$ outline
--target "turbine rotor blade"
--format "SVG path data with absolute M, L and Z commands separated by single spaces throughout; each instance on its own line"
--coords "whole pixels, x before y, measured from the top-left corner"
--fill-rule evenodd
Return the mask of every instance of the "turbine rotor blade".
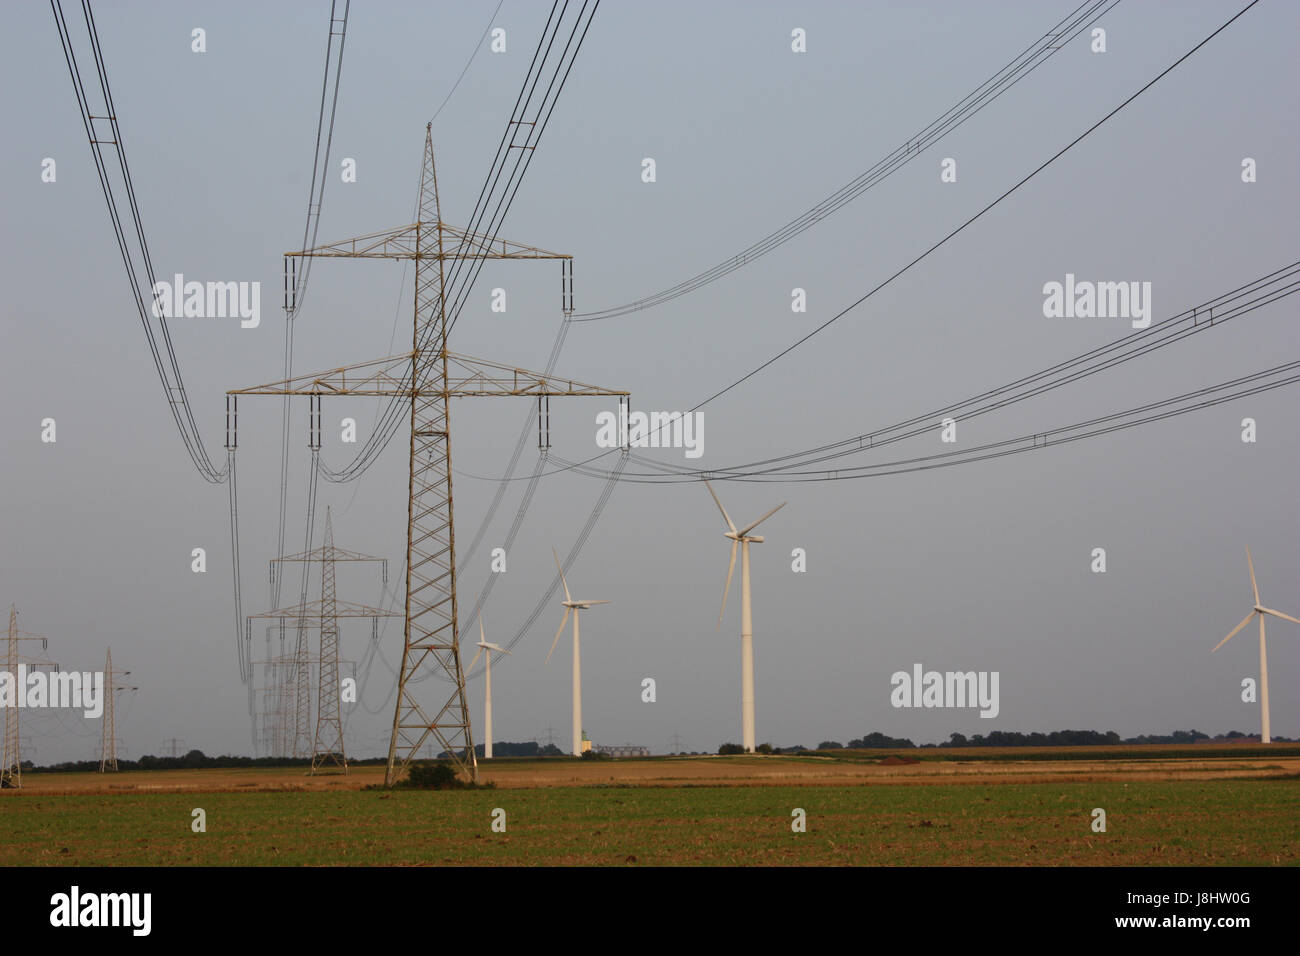
M 744 529 L 738 532 L 739 535 L 744 536 L 776 512 L 780 510 L 788 502 L 783 502 L 775 507 Z
M 1246 549 L 1248 559 L 1248 563 L 1254 596 L 1256 606 L 1260 603 L 1260 599 L 1254 571 L 1252 558 L 1248 546 Z
M 1295 623 L 1300 624 L 1300 620 L 1284 613 L 1270 608 L 1263 608 L 1263 612 L 1264 612 Z
M 478 653 L 477 651 L 467 670 L 472 670 L 474 667 L 483 651 L 483 647 L 479 647 Z
M 565 613 L 556 634 L 551 648 L 545 660 L 544 664 L 548 662 L 550 657 L 558 643 L 559 638 L 563 632 L 569 616 L 573 609 L 571 608 L 566 608 Z
M 1258 612 L 1252 611 L 1241 623 L 1212 649 L 1212 653 L 1216 651 L 1234 636 L 1244 629 L 1250 622 L 1254 616 Z
M 703 481 L 719 508 L 727 524 L 730 531 L 736 532 L 736 527 L 718 498 L 707 479 Z
M 562 568 L 559 561 L 557 552 L 553 546 L 553 553 L 557 567 L 561 577 L 562 582 L 567 602 L 572 600 L 569 592 Z
M 717 628 L 720 628 L 725 613 L 725 609 L 729 592 L 729 587 L 733 576 L 736 560 L 737 551 L 740 541 L 733 539 L 730 557 L 729 569 L 724 589 L 724 593 Z
M 583 600 L 577 603 L 587 606 L 612 603 L 612 600 Z

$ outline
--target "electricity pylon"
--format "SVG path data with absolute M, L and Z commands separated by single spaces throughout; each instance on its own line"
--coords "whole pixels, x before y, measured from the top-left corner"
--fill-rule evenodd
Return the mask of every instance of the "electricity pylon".
M 262 666 L 263 682 L 260 693 L 260 751 L 263 756 L 285 757 L 291 755 L 291 742 L 287 736 L 294 683 L 292 677 L 297 661 L 296 657 L 287 655 L 285 649 L 285 619 L 266 627 L 266 647 L 264 659 L 253 662 L 253 667 Z M 279 656 L 272 656 L 271 635 L 277 629 L 279 633 Z
M 551 396 L 616 396 L 624 402 L 630 393 L 580 383 L 448 352 L 445 262 L 465 259 L 562 260 L 563 311 L 572 314 L 572 257 L 451 226 L 441 219 L 430 123 L 427 127 L 417 223 L 287 254 L 291 257 L 415 260 L 413 348 L 412 352 L 226 393 L 229 402 L 241 395 L 311 395 L 313 420 L 319 422 L 322 395 L 397 397 L 410 401 L 409 481 L 404 648 L 388 755 L 386 785 L 394 784 L 429 736 L 437 739 L 461 773 L 476 781 L 478 775 L 458 641 L 456 571 L 452 496 L 449 400 L 455 396 L 537 396 L 540 413 Z M 428 676 L 442 677 L 453 686 L 446 695 Z M 539 413 L 539 446 L 550 443 Z M 228 434 L 229 448 L 238 442 Z M 314 439 L 313 457 L 320 443 Z
M 0 755 L 0 788 L 21 788 L 21 741 L 19 720 L 20 710 L 15 699 L 12 706 L 5 706 L 3 751 Z M 15 605 L 11 604 L 7 637 L 5 666 L 17 694 L 19 676 L 18 665 L 58 667 L 54 662 L 26 657 L 20 654 L 18 648 L 19 642 L 27 640 L 41 640 L 43 652 L 48 648 L 48 641 L 45 637 L 20 631 L 17 625 L 18 613 Z
M 253 662 L 254 666 L 263 666 L 264 680 L 262 691 L 261 724 L 262 750 L 266 756 L 293 757 L 293 727 L 290 717 L 296 713 L 293 700 L 297 684 L 295 673 L 308 675 L 309 691 L 311 668 L 316 668 L 320 660 L 313 655 L 303 659 L 299 654 L 282 654 L 277 657 L 271 657 Z M 318 622 L 304 621 L 304 628 L 315 628 Z
M 120 685 L 115 681 L 119 675 L 123 677 L 130 675 L 130 671 L 114 671 L 111 658 L 111 647 L 106 653 L 106 664 L 104 674 L 104 683 L 105 707 L 102 723 L 101 754 L 99 772 L 118 771 L 116 727 L 115 729 L 115 703 L 117 691 L 139 689 L 135 686 Z
M 284 722 L 282 752 L 295 758 L 312 757 L 316 738 L 310 731 L 310 696 L 312 666 L 322 663 L 319 657 L 306 657 L 296 653 L 265 661 L 279 670 L 283 678 L 278 695 L 277 710 L 294 718 L 293 727 Z M 325 614 L 326 601 L 314 600 L 305 604 L 245 617 L 250 631 L 254 619 L 276 619 L 305 628 L 320 628 Z M 400 617 L 401 614 L 362 604 L 336 599 L 328 619 L 356 618 Z M 318 686 L 318 712 L 327 692 L 326 682 L 320 679 Z M 332 692 L 336 700 L 339 690 L 337 683 Z M 337 656 L 333 670 L 338 670 Z M 305 700 L 309 706 L 301 706 Z
M 332 529 L 332 514 L 328 508 L 322 547 L 307 552 L 274 558 L 270 564 L 294 562 L 320 562 L 322 570 L 322 594 L 319 606 L 320 652 L 316 728 L 311 744 L 312 773 L 325 762 L 331 762 L 347 771 L 340 706 L 339 654 L 339 634 L 338 617 L 372 617 L 372 629 L 380 616 L 400 616 L 395 613 L 371 609 L 372 613 L 364 613 L 363 606 L 352 605 L 341 616 L 336 595 L 336 562 L 373 562 L 382 564 L 382 583 L 387 584 L 387 560 L 335 547 Z M 301 738 L 305 738 L 309 717 L 304 703 L 310 695 L 305 691 L 296 695 L 295 718 L 295 757 Z M 298 676 L 295 681 L 295 689 L 305 686 L 308 666 L 301 650 L 305 648 L 305 642 L 300 643 Z

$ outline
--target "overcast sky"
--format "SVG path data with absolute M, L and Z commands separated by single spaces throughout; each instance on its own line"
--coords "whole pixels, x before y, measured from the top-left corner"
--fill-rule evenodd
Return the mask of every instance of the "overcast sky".
M 1258 636 L 1247 630 L 1212 657 L 1210 650 L 1252 607 L 1244 547 L 1252 548 L 1264 604 L 1300 613 L 1295 495 L 1300 425 L 1289 388 L 1152 425 L 1006 459 L 893 477 L 784 485 L 718 483 L 725 506 L 743 524 L 784 500 L 753 549 L 757 740 L 787 746 L 882 732 L 923 742 L 996 730 L 1259 731 L 1259 705 L 1241 702 L 1241 680 L 1258 675 Z M 0 349 L 0 595 L 64 668 L 101 669 L 107 646 L 139 690 L 121 697 L 121 755 L 159 753 L 173 736 L 208 753 L 250 753 L 249 717 L 237 667 L 226 489 L 199 478 L 174 428 L 131 300 L 49 8 L 16 3 L 0 38 L 3 337 Z M 669 449 L 638 452 L 666 463 L 711 469 L 835 441 L 971 396 L 1133 332 L 1126 320 L 1044 318 L 1042 285 L 1066 278 L 1149 282 L 1155 322 L 1296 260 L 1300 97 L 1294 53 L 1300 6 L 1266 0 L 992 212 L 826 331 L 706 408 L 703 457 Z M 604 2 L 501 234 L 575 256 L 577 309 L 609 307 L 666 288 L 738 252 L 855 178 L 995 73 L 1077 5 L 1071 0 L 1013 3 L 638 3 Z M 158 276 L 261 282 L 262 323 L 178 318 L 170 330 L 209 453 L 222 457 L 225 391 L 281 377 L 281 254 L 300 246 L 319 103 L 328 3 L 101 3 L 98 30 Z M 631 392 L 635 410 L 687 410 L 856 300 L 1007 189 L 1231 17 L 1245 2 L 1123 3 L 1105 16 L 1106 53 L 1082 36 L 932 150 L 763 261 L 658 309 L 571 327 L 558 372 Z M 575 595 L 613 600 L 583 615 L 584 725 L 596 743 L 707 750 L 740 737 L 739 573 L 721 630 L 715 629 L 730 542 L 703 485 L 620 484 L 569 577 Z M 340 239 L 411 222 L 426 124 L 472 54 L 497 4 L 353 3 L 319 239 Z M 958 428 L 961 446 L 1011 437 L 1172 396 L 1298 358 L 1295 299 L 1288 299 L 1148 357 Z M 459 225 L 469 216 L 545 20 L 546 4 L 506 0 L 491 24 L 506 29 L 506 53 L 481 49 L 433 126 L 444 218 Z M 317 261 L 297 330 L 296 369 L 323 369 L 401 351 L 410 340 L 412 270 L 392 261 Z M 543 369 L 560 322 L 557 263 L 489 263 L 450 341 L 455 351 Z M 406 430 L 358 484 L 320 486 L 340 546 L 388 557 L 394 590 L 384 595 L 373 567 L 340 570 L 340 598 L 398 605 L 406 538 Z M 490 641 L 512 637 L 552 579 L 551 547 L 570 547 L 605 482 L 566 472 L 543 480 L 483 617 Z M 569 738 L 569 641 L 542 665 L 563 609 L 555 602 L 494 673 L 496 739 Z M 239 467 L 244 611 L 265 612 L 278 509 L 279 402 L 241 401 Z M 473 540 L 529 408 L 527 399 L 464 399 L 452 407 L 457 544 Z M 1000 713 L 892 708 L 890 674 L 924 668 L 1000 672 Z M 350 753 L 370 757 L 384 750 L 403 631 L 392 622 L 347 727 Z M 1300 737 L 1300 627 L 1273 623 L 1269 643 L 1273 734 Z M 98 756 L 99 724 L 66 714 L 23 717 L 37 763 Z M 603 399 L 553 399 L 553 452 L 569 460 L 591 458 Z M 472 607 L 525 488 L 515 482 L 461 585 L 461 609 Z M 379 407 L 371 398 L 326 401 L 324 460 L 339 469 L 358 447 L 340 444 L 339 420 L 355 416 L 364 439 Z M 307 464 L 305 406 L 294 415 L 288 550 L 301 549 Z M 937 429 L 863 462 L 943 451 Z M 343 657 L 367 660 L 367 622 L 344 624 Z M 482 678 L 468 685 L 476 738 L 482 729 Z M 807 313 L 791 312 L 792 288 L 807 289 Z M 942 158 L 957 160 L 957 182 L 940 182 Z M 1245 416 L 1258 421 L 1258 442 L 1240 441 Z M 207 549 L 207 573 L 191 572 L 193 548 Z M 1242 183 L 1242 158 L 1256 159 L 1258 182 Z M 342 159 L 356 159 L 357 182 L 340 182 Z M 1091 572 L 1093 548 L 1106 548 L 1107 572 Z M 792 29 L 806 30 L 807 53 L 791 52 Z M 807 572 L 792 572 L 791 549 L 806 549 Z M 494 287 L 507 289 L 506 312 L 490 310 Z M 40 441 L 45 417 L 57 420 L 57 442 Z M 56 159 L 57 181 L 41 182 L 43 158 Z M 206 30 L 206 53 L 191 52 L 193 28 Z M 656 679 L 657 702 L 641 701 L 645 677 Z M 643 158 L 655 159 L 657 182 L 642 182 Z

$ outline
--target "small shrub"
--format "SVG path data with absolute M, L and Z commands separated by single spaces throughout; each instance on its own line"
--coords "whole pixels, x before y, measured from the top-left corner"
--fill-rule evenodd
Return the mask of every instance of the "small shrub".
M 449 762 L 443 761 L 413 764 L 410 768 L 407 785 L 414 789 L 429 789 L 437 790 L 461 788 L 463 784 L 457 775 L 453 765 Z

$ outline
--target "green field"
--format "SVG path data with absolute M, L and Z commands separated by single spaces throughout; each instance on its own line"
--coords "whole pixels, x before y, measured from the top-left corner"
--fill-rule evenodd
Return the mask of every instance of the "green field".
M 805 864 L 904 865 L 1295 865 L 1300 863 L 1300 781 L 1293 779 L 937 786 L 591 787 L 428 792 L 400 791 L 108 794 L 25 794 L 0 801 L 0 865 L 538 865 L 801 865 Z M 1106 809 L 1108 833 L 1093 833 L 1089 826 L 1093 807 Z M 807 833 L 791 832 L 792 808 L 807 811 Z M 206 810 L 207 833 L 191 832 L 191 810 Z M 492 812 L 506 810 L 506 833 L 492 832 Z

